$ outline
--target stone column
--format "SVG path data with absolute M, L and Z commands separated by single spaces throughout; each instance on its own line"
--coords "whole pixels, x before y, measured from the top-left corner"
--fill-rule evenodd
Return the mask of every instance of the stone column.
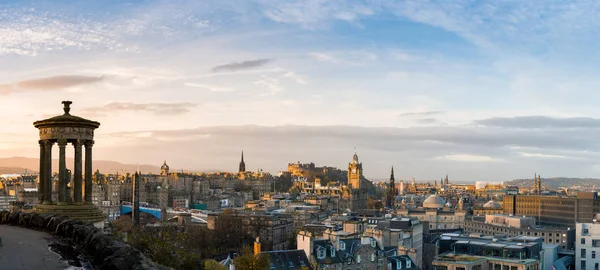
M 82 205 L 82 148 L 83 140 L 76 140 L 73 144 L 75 149 L 74 166 L 74 204 L 78 205 Z
M 66 179 L 67 175 L 66 168 L 66 151 L 67 139 L 58 139 L 59 155 L 59 176 L 58 189 L 59 197 L 57 205 L 67 205 L 66 199 L 67 195 L 66 190 L 66 185 L 67 181 Z
M 45 153 L 44 142 L 43 140 L 39 140 L 40 150 L 39 166 L 38 181 L 38 204 L 42 204 L 44 200 L 45 180 Z
M 85 204 L 91 205 L 93 204 L 92 197 L 92 149 L 94 142 L 93 140 L 87 140 L 85 143 Z
M 45 185 L 44 190 L 44 200 L 43 204 L 49 205 L 53 203 L 52 200 L 52 150 L 53 142 L 49 140 L 45 140 L 44 143 L 44 181 Z

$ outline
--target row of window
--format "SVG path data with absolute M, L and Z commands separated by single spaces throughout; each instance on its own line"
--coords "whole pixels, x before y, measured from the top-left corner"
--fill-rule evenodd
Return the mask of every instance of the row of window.
M 581 249 L 581 259 L 586 258 L 587 254 L 586 249 Z M 596 259 L 596 251 L 591 251 L 591 257 L 592 259 Z
M 580 264 L 581 268 L 582 269 L 586 269 L 587 267 L 586 260 L 581 260 Z M 594 263 L 594 270 L 600 270 L 600 263 L 596 263 L 598 262 Z

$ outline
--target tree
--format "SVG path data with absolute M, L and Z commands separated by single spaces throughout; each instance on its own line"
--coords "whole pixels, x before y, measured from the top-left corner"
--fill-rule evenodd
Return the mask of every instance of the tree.
M 239 250 L 239 247 L 252 243 L 253 239 L 252 236 L 248 235 L 243 229 L 240 218 L 236 217 L 234 211 L 228 209 L 218 216 L 215 222 L 215 228 L 213 232 L 214 246 L 217 252 L 223 252 Z
M 213 259 L 209 259 L 204 261 L 204 270 L 227 270 L 227 268 L 226 267 L 219 264 L 219 262 Z
M 251 247 L 249 246 L 245 246 L 242 251 L 241 255 L 234 259 L 234 265 L 236 269 L 253 270 L 262 270 L 269 269 L 270 263 L 268 254 L 259 254 L 255 255 Z
M 196 239 L 194 235 L 188 235 L 174 226 L 162 226 L 164 227 L 153 228 L 135 227 L 132 231 L 130 244 L 148 256 L 154 261 L 163 265 L 179 269 L 198 269 L 201 265 L 201 253 L 186 246 L 186 238 Z

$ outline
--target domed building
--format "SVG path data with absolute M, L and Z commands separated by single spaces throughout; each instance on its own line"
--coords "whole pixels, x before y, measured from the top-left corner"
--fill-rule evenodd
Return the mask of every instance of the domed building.
M 424 201 L 423 202 L 423 208 L 438 209 L 444 208 L 446 201 L 445 199 L 436 194 L 430 196 Z
M 491 200 L 482 206 L 484 207 L 482 208 L 492 209 L 499 208 L 503 207 L 501 205 L 493 200 Z
M 493 214 L 502 214 L 504 213 L 502 204 L 493 200 L 491 200 L 480 206 L 473 207 L 473 215 L 478 216 L 483 216 Z
M 166 162 L 166 159 L 161 167 L 161 175 L 165 176 L 169 174 L 169 167 Z
M 442 232 L 446 230 L 449 232 L 464 227 L 464 224 L 466 212 L 459 209 L 455 209 L 452 207 L 446 206 L 447 200 L 436 194 L 432 194 L 423 201 L 422 207 L 410 209 L 403 209 L 398 211 L 401 216 L 410 216 L 418 218 L 420 221 L 429 223 L 429 230 L 437 230 Z

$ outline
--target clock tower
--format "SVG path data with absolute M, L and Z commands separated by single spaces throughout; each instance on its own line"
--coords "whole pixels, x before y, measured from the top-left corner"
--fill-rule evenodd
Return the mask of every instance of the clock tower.
M 360 189 L 361 187 L 361 183 L 360 185 L 362 173 L 362 163 L 359 163 L 357 154 L 355 153 L 353 157 L 353 162 L 349 163 L 348 170 L 348 185 L 354 189 Z

